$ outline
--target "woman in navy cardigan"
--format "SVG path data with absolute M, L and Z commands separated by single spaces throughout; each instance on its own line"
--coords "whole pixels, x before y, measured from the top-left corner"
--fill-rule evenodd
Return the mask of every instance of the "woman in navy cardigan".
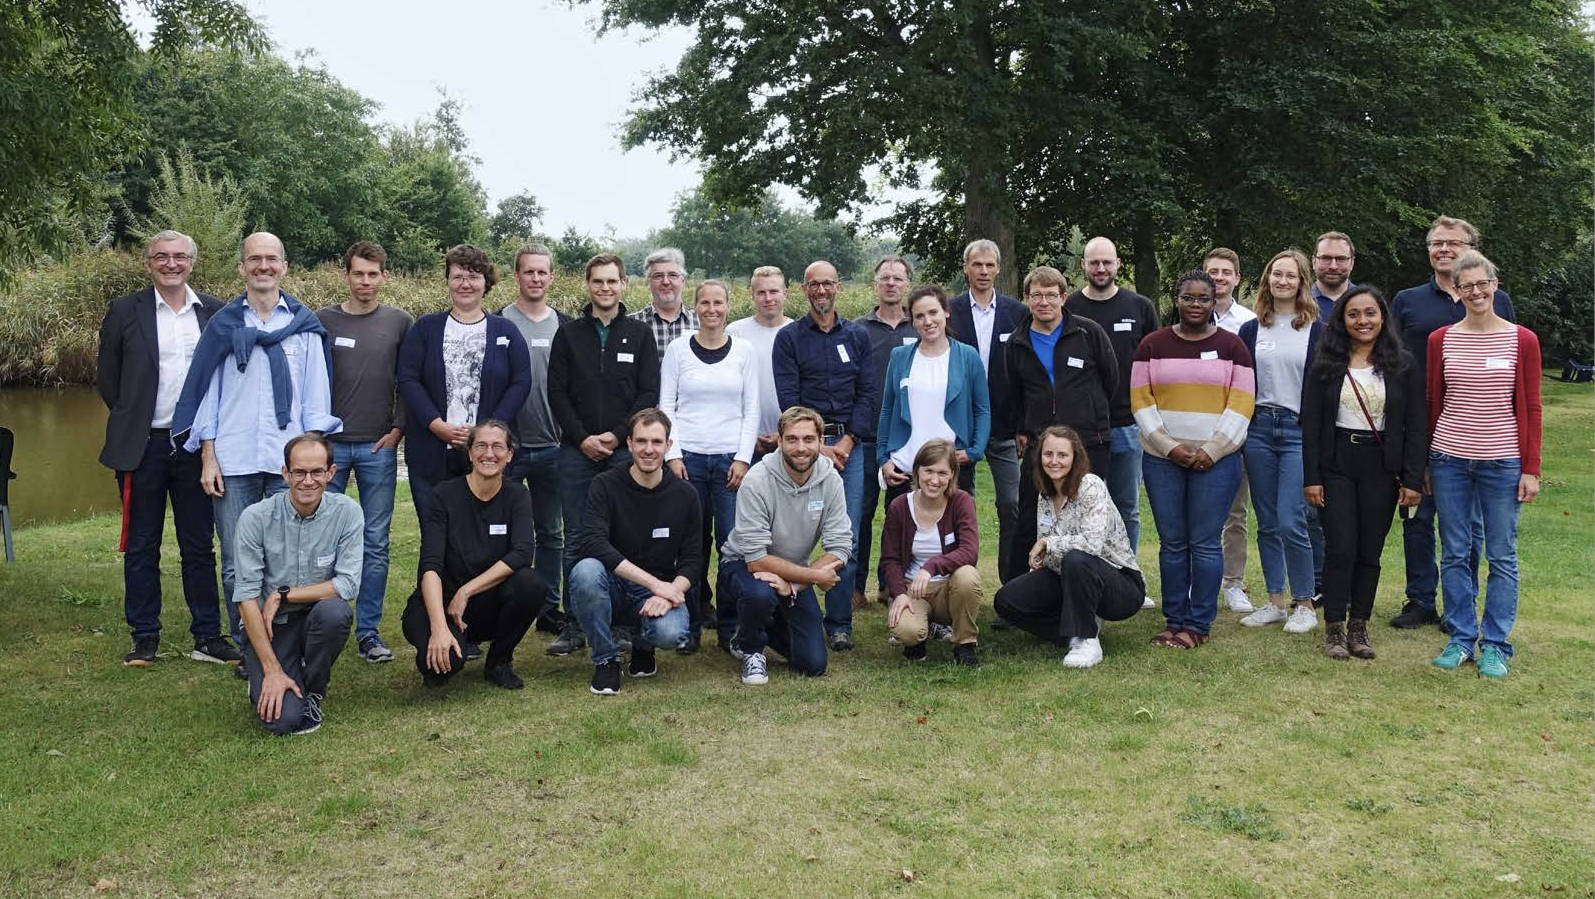
M 877 457 L 888 503 L 911 488 L 910 473 L 917 450 L 932 438 L 948 439 L 956 446 L 960 471 L 959 486 L 968 492 L 973 490 L 973 463 L 983 458 L 991 428 L 991 409 L 986 374 L 977 349 L 948 337 L 948 299 L 940 286 L 928 285 L 917 288 L 908 296 L 907 309 L 920 340 L 892 350 L 886 371 L 877 430 Z
M 500 316 L 488 315 L 481 303 L 497 279 L 495 267 L 483 251 L 471 245 L 462 245 L 452 248 L 445 257 L 450 310 L 421 316 L 403 339 L 397 363 L 397 387 L 407 409 L 406 460 L 411 491 L 418 518 L 425 520 L 425 507 L 437 483 L 468 470 L 463 444 L 472 425 L 489 420 L 514 421 L 531 388 L 530 353 L 518 327 Z

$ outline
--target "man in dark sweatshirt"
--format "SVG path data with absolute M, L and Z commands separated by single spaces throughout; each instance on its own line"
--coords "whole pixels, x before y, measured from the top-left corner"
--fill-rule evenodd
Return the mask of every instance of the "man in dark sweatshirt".
M 695 488 L 669 471 L 662 462 L 670 445 L 670 420 L 664 413 L 650 407 L 630 417 L 627 445 L 631 461 L 627 468 L 607 470 L 592 479 L 576 547 L 582 557 L 570 571 L 567 597 L 572 614 L 578 619 L 591 645 L 594 670 L 590 688 L 595 695 L 614 695 L 621 689 L 619 648 L 610 631 L 613 619 L 638 619 L 637 637 L 633 641 L 628 673 L 634 678 L 650 677 L 657 673 L 655 648 L 675 648 L 689 632 L 688 592 L 702 576 L 701 510 Z

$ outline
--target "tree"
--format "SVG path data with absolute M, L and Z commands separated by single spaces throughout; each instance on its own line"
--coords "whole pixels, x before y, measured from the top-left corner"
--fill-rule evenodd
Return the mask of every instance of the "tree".
M 150 197 L 150 216 L 131 224 L 132 235 L 146 243 L 157 233 L 171 228 L 189 235 L 200 249 L 199 259 L 194 263 L 193 278 L 196 283 L 211 289 L 234 282 L 239 248 L 246 222 L 246 202 L 235 182 L 227 175 L 213 176 L 199 172 L 190 150 L 184 144 L 170 157 L 160 157 L 158 184 Z
M 800 277 L 804 268 L 815 259 L 828 259 L 845 275 L 857 270 L 862 260 L 859 244 L 841 224 L 786 209 L 773 191 L 766 191 L 752 205 L 718 204 L 701 188 L 680 194 L 672 207 L 672 224 L 655 235 L 657 244 L 681 247 L 691 268 L 716 276 L 748 277 L 756 266 L 775 264 L 792 278 Z
M 385 170 L 379 184 L 380 209 L 385 218 L 376 232 L 399 248 L 387 247 L 395 267 L 411 270 L 435 268 L 448 248 L 459 243 L 481 243 L 486 236 L 485 193 L 475 178 L 468 160 L 452 143 L 442 118 L 418 121 L 407 128 L 387 129 Z
M 555 255 L 554 262 L 560 271 L 571 272 L 581 272 L 588 261 L 603 250 L 591 236 L 578 231 L 574 225 L 567 227 L 561 237 L 554 241 L 551 247 Z
M 522 192 L 505 198 L 499 201 L 496 212 L 488 222 L 488 234 L 495 244 L 528 239 L 537 233 L 537 227 L 545 215 L 545 209 L 531 193 Z
M 130 97 L 137 65 L 143 56 L 115 0 L 21 0 L 0 5 L 0 273 L 38 251 L 59 249 L 84 221 L 103 221 L 106 195 L 103 175 L 142 143 Z M 169 60 L 185 47 L 206 45 L 257 50 L 266 47 L 264 34 L 239 3 L 232 0 L 139 0 L 156 21 L 150 56 Z

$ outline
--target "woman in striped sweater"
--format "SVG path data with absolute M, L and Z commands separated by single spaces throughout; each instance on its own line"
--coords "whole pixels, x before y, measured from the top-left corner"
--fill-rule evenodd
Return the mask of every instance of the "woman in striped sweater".
M 1501 318 L 1495 311 L 1496 268 L 1483 254 L 1469 250 L 1454 261 L 1451 276 L 1466 310 L 1463 321 L 1430 333 L 1427 350 L 1427 392 L 1431 430 L 1429 476 L 1442 538 L 1441 585 L 1450 640 L 1432 664 L 1452 670 L 1476 656 L 1479 676 L 1504 677 L 1514 648 L 1507 639 L 1515 622 L 1519 590 L 1516 548 L 1517 523 L 1521 504 L 1534 501 L 1540 489 L 1541 406 L 1540 397 L 1541 362 L 1539 342 L 1534 332 Z M 1482 620 L 1477 609 L 1477 575 L 1471 563 L 1473 509 L 1482 509 L 1488 574 Z
M 1253 410 L 1255 385 L 1251 356 L 1238 337 L 1220 329 L 1213 323 L 1214 283 L 1204 272 L 1192 271 L 1181 276 L 1176 287 L 1176 324 L 1147 336 L 1136 349 L 1131 372 L 1131 404 L 1144 452 L 1143 475 L 1160 542 L 1159 561 L 1166 628 L 1151 641 L 1163 647 L 1189 649 L 1205 643 L 1217 611 L 1217 595 L 1222 575 L 1221 534 L 1225 518 L 1243 476 L 1240 453 Z

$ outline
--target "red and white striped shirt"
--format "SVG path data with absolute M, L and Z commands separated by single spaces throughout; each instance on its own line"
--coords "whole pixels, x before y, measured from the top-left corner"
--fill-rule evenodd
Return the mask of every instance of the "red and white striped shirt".
M 1442 407 L 1431 442 L 1432 450 L 1456 457 L 1479 460 L 1517 458 L 1520 454 L 1514 397 L 1519 360 L 1517 328 L 1485 333 L 1469 332 L 1453 327 L 1444 334 L 1442 360 L 1445 389 Z

